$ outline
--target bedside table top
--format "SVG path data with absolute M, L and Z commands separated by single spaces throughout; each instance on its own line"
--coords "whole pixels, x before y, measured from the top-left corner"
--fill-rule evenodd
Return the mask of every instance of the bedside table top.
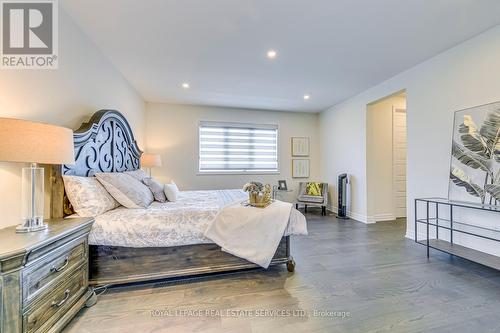
M 83 229 L 90 228 L 95 219 L 91 218 L 69 218 L 65 219 L 61 218 L 59 219 L 50 219 L 45 221 L 48 225 L 47 230 L 29 233 L 16 233 L 16 226 L 0 229 L 0 260 L 5 258 L 27 253 L 35 249 L 42 247 L 68 235 Z

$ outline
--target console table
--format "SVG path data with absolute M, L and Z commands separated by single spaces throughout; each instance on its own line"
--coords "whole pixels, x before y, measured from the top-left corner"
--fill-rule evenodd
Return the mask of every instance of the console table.
M 495 269 L 500 270 L 500 257 L 492 255 L 460 245 L 454 243 L 454 234 L 459 233 L 496 242 L 500 242 L 500 229 L 457 221 L 455 217 L 458 209 L 482 211 L 486 214 L 496 214 L 500 221 L 500 206 L 467 203 L 452 201 L 442 198 L 420 198 L 415 200 L 415 242 L 427 247 L 427 257 L 429 257 L 429 249 L 431 248 L 487 266 Z M 418 226 L 422 224 L 425 228 L 426 237 L 423 241 L 418 239 Z M 436 238 L 430 239 L 430 228 L 434 228 Z M 450 241 L 439 238 L 446 232 Z M 445 210 L 447 211 L 447 218 L 442 217 Z

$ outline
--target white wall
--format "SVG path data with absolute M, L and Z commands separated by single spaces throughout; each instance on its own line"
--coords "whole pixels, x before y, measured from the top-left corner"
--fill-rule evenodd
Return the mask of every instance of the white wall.
M 352 174 L 352 216 L 364 222 L 367 218 L 366 181 L 366 109 L 367 104 L 406 88 L 407 96 L 408 149 L 408 189 L 408 218 L 407 237 L 413 237 L 414 199 L 418 197 L 447 196 L 451 144 L 453 111 L 500 100 L 500 26 L 497 26 L 429 60 L 321 113 L 320 122 L 321 142 L 324 143 L 321 150 L 323 175 L 330 183 L 334 183 L 337 173 L 346 172 Z
M 148 151 L 162 154 L 163 167 L 153 169 L 153 175 L 166 182 L 172 179 L 184 190 L 238 188 L 248 181 L 256 180 L 277 185 L 277 179 L 287 179 L 288 187 L 299 188 L 296 184 L 299 180 L 292 181 L 291 174 L 291 136 L 310 136 L 311 160 L 311 180 L 320 180 L 318 118 L 318 114 L 312 114 L 292 112 L 281 112 L 241 109 L 201 106 L 191 106 L 147 103 L 146 120 L 147 124 L 146 139 Z M 198 175 L 198 122 L 203 121 L 220 121 L 265 124 L 279 124 L 279 156 L 280 174 L 276 175 Z M 287 198 L 293 198 L 292 192 Z
M 59 34 L 59 70 L 0 70 L 0 117 L 8 117 L 25 119 L 61 125 L 74 129 L 99 109 L 105 108 L 116 109 L 124 113 L 133 128 L 140 145 L 144 146 L 144 130 L 145 124 L 144 113 L 145 105 L 141 97 L 73 22 L 63 9 L 60 9 Z M 20 215 L 20 171 L 23 164 L 0 163 L 0 227 L 18 224 Z
M 399 108 L 404 109 L 406 106 L 406 98 L 403 96 L 392 96 L 367 106 L 366 124 L 367 136 L 366 144 L 367 146 L 367 198 L 367 222 L 372 222 L 395 219 L 394 193 L 393 160 L 393 108 Z

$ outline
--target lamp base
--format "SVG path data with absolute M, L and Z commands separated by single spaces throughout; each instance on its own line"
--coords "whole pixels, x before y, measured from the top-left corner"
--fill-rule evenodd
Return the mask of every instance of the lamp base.
M 16 229 L 16 233 L 25 233 L 41 231 L 47 229 L 48 225 L 43 222 L 43 218 L 37 218 L 33 219 L 26 219 L 23 224 L 17 226 Z

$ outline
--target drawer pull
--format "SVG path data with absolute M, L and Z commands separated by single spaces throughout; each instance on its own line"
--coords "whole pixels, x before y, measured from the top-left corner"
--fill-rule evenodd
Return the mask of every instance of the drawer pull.
M 56 266 L 51 267 L 50 271 L 54 273 L 56 272 L 60 272 L 66 268 L 69 263 L 69 257 L 66 257 L 63 263 L 60 267 L 56 267 Z
M 60 307 L 69 299 L 70 295 L 70 291 L 71 290 L 67 289 L 64 294 L 65 294 L 65 298 L 58 302 L 54 301 L 53 301 L 51 305 L 53 307 Z

